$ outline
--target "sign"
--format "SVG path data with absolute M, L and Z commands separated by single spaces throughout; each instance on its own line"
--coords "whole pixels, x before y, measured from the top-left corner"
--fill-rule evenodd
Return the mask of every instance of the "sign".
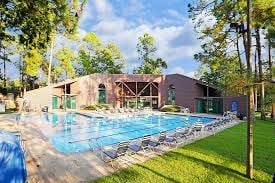
M 0 112 L 5 112 L 5 104 L 0 104 Z
M 237 101 L 232 101 L 231 104 L 231 111 L 234 111 L 232 112 L 237 111 L 238 111 L 238 105 Z

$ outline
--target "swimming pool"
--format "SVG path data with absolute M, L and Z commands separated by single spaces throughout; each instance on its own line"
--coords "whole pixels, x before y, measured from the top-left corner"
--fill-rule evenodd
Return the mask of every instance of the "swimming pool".
M 111 119 L 85 116 L 75 113 L 63 113 L 59 114 L 51 113 L 46 113 L 39 116 L 32 117 L 32 121 L 36 121 L 41 132 L 45 135 L 58 151 L 65 153 L 80 152 L 86 151 L 99 146 L 97 145 L 109 145 L 124 141 L 135 139 L 147 135 L 151 135 L 159 133 L 163 131 L 168 131 L 176 129 L 178 127 L 183 127 L 187 125 L 191 125 L 197 122 L 207 123 L 213 121 L 215 118 L 199 117 L 163 114 L 150 114 L 128 117 L 130 118 L 116 119 Z

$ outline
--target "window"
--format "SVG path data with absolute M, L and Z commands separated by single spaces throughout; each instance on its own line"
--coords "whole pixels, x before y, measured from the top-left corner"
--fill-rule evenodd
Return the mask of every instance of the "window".
M 170 86 L 169 84 L 168 93 L 168 104 L 173 105 L 175 105 L 176 94 L 176 90 L 174 85 L 172 83 Z
M 99 93 L 98 103 L 103 104 L 107 103 L 106 102 L 106 89 L 104 84 L 100 84 L 98 88 L 98 95 Z

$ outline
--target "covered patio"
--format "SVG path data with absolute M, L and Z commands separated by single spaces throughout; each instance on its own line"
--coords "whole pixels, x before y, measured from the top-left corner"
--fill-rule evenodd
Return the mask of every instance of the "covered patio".
M 119 107 L 134 108 L 138 108 L 149 107 L 155 109 L 159 108 L 160 100 L 160 94 L 159 83 L 155 82 L 130 82 L 118 81 L 120 82 L 116 82 L 115 92 L 116 96 L 116 100 Z

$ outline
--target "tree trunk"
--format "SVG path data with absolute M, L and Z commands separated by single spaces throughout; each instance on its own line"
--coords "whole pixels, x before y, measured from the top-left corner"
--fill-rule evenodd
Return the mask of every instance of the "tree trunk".
M 264 120 L 265 120 L 265 109 L 264 94 L 264 90 L 263 86 L 264 88 L 263 79 L 263 69 L 261 55 L 261 49 L 260 34 L 260 30 L 257 26 L 255 29 L 256 37 L 256 45 L 258 56 L 258 60 L 259 76 L 259 80 L 261 84 L 260 85 L 260 103 L 261 115 L 261 119 Z
M 4 57 L 3 62 L 3 85 L 5 89 L 7 85 L 6 68 L 6 54 L 4 49 L 3 52 L 3 57 L 4 55 L 3 59 Z
M 247 35 L 245 31 L 243 34 L 242 32 L 243 40 L 243 45 L 245 52 L 246 60 L 248 60 L 248 56 L 247 53 L 248 55 L 247 44 Z
M 243 72 L 243 67 L 241 58 L 240 54 L 239 43 L 239 35 L 237 31 L 236 36 L 237 34 L 237 40 L 236 38 L 237 41 L 236 42 L 237 52 L 239 64 L 240 69 L 240 73 L 242 76 Z
M 255 73 L 254 80 L 257 84 L 258 79 L 258 75 L 257 60 L 257 49 L 255 49 L 254 59 L 254 63 Z M 258 87 L 259 86 L 255 85 L 254 95 L 255 111 L 258 111 L 258 106 L 257 108 L 258 104 L 258 97 L 257 99 L 258 93 Z
M 248 94 L 248 108 L 247 127 L 247 162 L 246 171 L 247 175 L 251 180 L 253 177 L 253 133 L 254 113 L 254 109 L 255 109 L 254 104 L 253 97 L 254 99 L 253 92 L 253 86 L 251 83 L 252 70 L 251 66 L 252 64 L 252 60 L 251 55 L 252 57 L 251 40 L 251 22 L 252 24 L 251 15 L 251 0 L 247 0 L 247 49 L 247 74 Z
M 271 46 L 270 39 L 268 39 L 268 62 L 270 74 L 270 79 L 269 77 L 270 81 L 272 81 L 272 63 L 271 50 Z
M 275 119 L 275 103 L 272 104 L 272 109 L 271 118 L 274 119 Z
M 53 52 L 54 42 L 54 38 L 53 36 L 51 43 L 50 56 L 49 61 L 48 76 L 48 81 L 47 85 L 50 85 L 51 81 L 51 68 L 53 56 Z

